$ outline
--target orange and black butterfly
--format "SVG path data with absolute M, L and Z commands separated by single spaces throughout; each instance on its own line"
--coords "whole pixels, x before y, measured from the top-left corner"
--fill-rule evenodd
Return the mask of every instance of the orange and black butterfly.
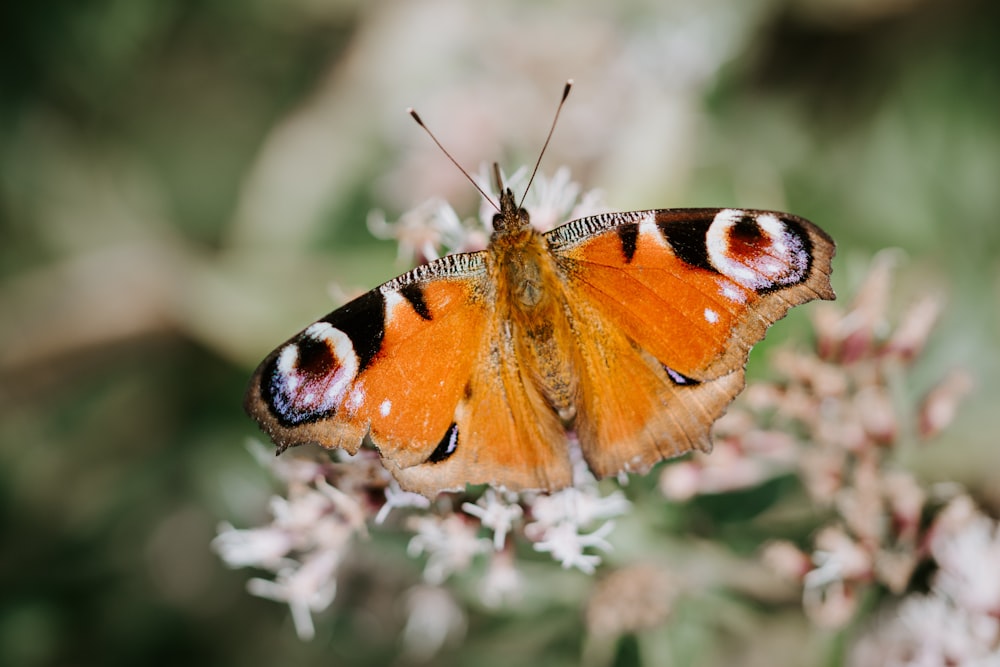
M 711 448 L 709 429 L 743 387 L 748 351 L 789 308 L 812 299 L 834 299 L 829 279 L 835 246 L 830 237 L 809 221 L 787 213 L 734 209 L 671 209 L 603 214 L 574 220 L 543 234 L 534 229 L 509 188 L 503 191 L 486 250 L 450 255 L 420 266 L 368 292 L 312 324 L 273 351 L 256 370 L 245 400 L 246 407 L 280 449 L 310 442 L 355 453 L 367 434 L 401 487 L 427 495 L 484 483 L 511 489 L 553 490 L 573 484 L 571 449 L 578 447 L 591 471 L 599 477 L 644 470 L 664 458 Z

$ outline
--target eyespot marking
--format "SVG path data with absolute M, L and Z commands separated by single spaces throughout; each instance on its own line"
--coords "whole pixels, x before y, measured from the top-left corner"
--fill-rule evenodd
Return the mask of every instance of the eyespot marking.
M 343 401 L 348 388 L 358 373 L 359 362 L 350 338 L 342 331 L 321 320 L 307 328 L 297 339 L 282 347 L 262 374 L 262 396 L 281 424 L 287 427 L 309 422 L 335 413 Z
M 752 214 L 734 209 L 723 209 L 716 214 L 706 234 L 706 246 L 708 258 L 715 270 L 742 286 L 761 293 L 800 283 L 808 277 L 811 260 L 811 249 L 807 233 L 794 220 L 782 219 L 771 213 Z

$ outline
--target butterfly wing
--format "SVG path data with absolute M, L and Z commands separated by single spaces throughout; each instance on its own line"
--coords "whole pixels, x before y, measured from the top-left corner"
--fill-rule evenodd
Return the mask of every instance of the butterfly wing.
M 641 472 L 662 459 L 677 456 L 693 449 L 710 450 L 709 429 L 744 385 L 742 368 L 704 383 L 686 380 L 681 384 L 671 378 L 669 370 L 616 326 L 589 300 L 579 299 L 572 307 L 574 326 L 578 338 L 577 362 L 580 378 L 580 396 L 574 425 L 585 461 L 596 476 L 605 477 L 622 471 Z
M 781 213 L 727 209 L 681 209 L 602 215 L 573 221 L 548 233 L 546 238 L 566 278 L 566 290 L 576 332 L 582 385 L 576 425 L 584 455 L 594 472 L 602 476 L 622 470 L 642 470 L 658 460 L 695 448 L 708 450 L 710 427 L 743 386 L 743 373 L 749 350 L 790 307 L 815 298 L 834 298 L 829 280 L 834 244 L 825 233 L 804 219 Z
M 483 252 L 448 256 L 417 268 L 365 294 L 306 328 L 269 355 L 256 370 L 245 398 L 245 407 L 280 448 L 313 442 L 355 453 L 368 433 L 387 466 L 404 488 L 431 495 L 443 489 L 464 488 L 466 483 L 504 483 L 515 488 L 563 487 L 571 481 L 564 434 L 555 418 L 537 419 L 542 400 L 529 384 L 522 382 L 509 337 L 504 337 L 491 313 L 492 287 L 486 273 Z

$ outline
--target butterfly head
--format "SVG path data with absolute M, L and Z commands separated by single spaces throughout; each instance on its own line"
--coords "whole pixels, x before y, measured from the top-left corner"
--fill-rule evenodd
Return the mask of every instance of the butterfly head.
M 495 232 L 506 232 L 513 231 L 525 228 L 530 225 L 530 221 L 528 213 L 526 209 L 518 205 L 510 188 L 502 189 L 500 200 L 500 211 L 493 216 L 493 226 Z

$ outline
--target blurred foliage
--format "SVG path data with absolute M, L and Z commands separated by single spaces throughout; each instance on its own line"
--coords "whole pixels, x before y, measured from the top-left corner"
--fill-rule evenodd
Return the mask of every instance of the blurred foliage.
M 368 239 L 362 221 L 374 206 L 396 214 L 430 195 L 456 196 L 471 214 L 474 197 L 399 110 L 410 104 L 427 109 L 465 163 L 533 155 L 564 77 L 578 81 L 546 165 L 567 164 L 621 207 L 736 205 L 786 208 L 821 223 L 839 243 L 835 284 L 848 286 L 876 248 L 900 246 L 908 290 L 946 290 L 951 306 L 930 353 L 927 378 L 958 362 L 976 371 L 980 388 L 951 441 L 913 461 L 931 479 L 961 479 L 997 505 L 996 401 L 1000 398 L 1000 261 L 1000 6 L 988 0 L 937 1 L 761 0 L 753 2 L 504 3 L 477 14 L 450 0 L 373 3 L 328 0 L 221 2 L 96 0 L 89 2 L 8 3 L 0 12 L 0 524 L 0 665 L 405 663 L 398 650 L 399 611 L 370 592 L 388 584 L 361 580 L 343 590 L 310 644 L 295 639 L 285 608 L 245 594 L 246 573 L 227 571 L 207 548 L 218 521 L 253 522 L 263 512 L 269 483 L 242 446 L 255 429 L 239 407 L 251 366 L 280 340 L 332 307 L 327 285 L 367 288 L 397 272 L 391 246 Z M 827 638 L 807 635 L 795 610 L 770 612 L 745 637 L 716 637 L 703 609 L 688 601 L 664 636 L 642 636 L 609 649 L 617 665 L 661 658 L 673 664 L 772 664 L 788 646 L 822 648 Z M 440 655 L 440 664 L 580 663 L 581 594 L 566 574 L 550 606 L 526 614 L 473 612 L 467 642 Z M 777 484 L 693 504 L 675 517 L 650 517 L 681 538 L 689 532 L 746 553 L 764 531 L 745 522 L 785 490 Z M 418 567 L 387 554 L 386 577 L 415 578 Z M 711 46 L 706 75 L 681 57 Z M 769 342 L 795 332 L 797 315 L 774 329 Z

